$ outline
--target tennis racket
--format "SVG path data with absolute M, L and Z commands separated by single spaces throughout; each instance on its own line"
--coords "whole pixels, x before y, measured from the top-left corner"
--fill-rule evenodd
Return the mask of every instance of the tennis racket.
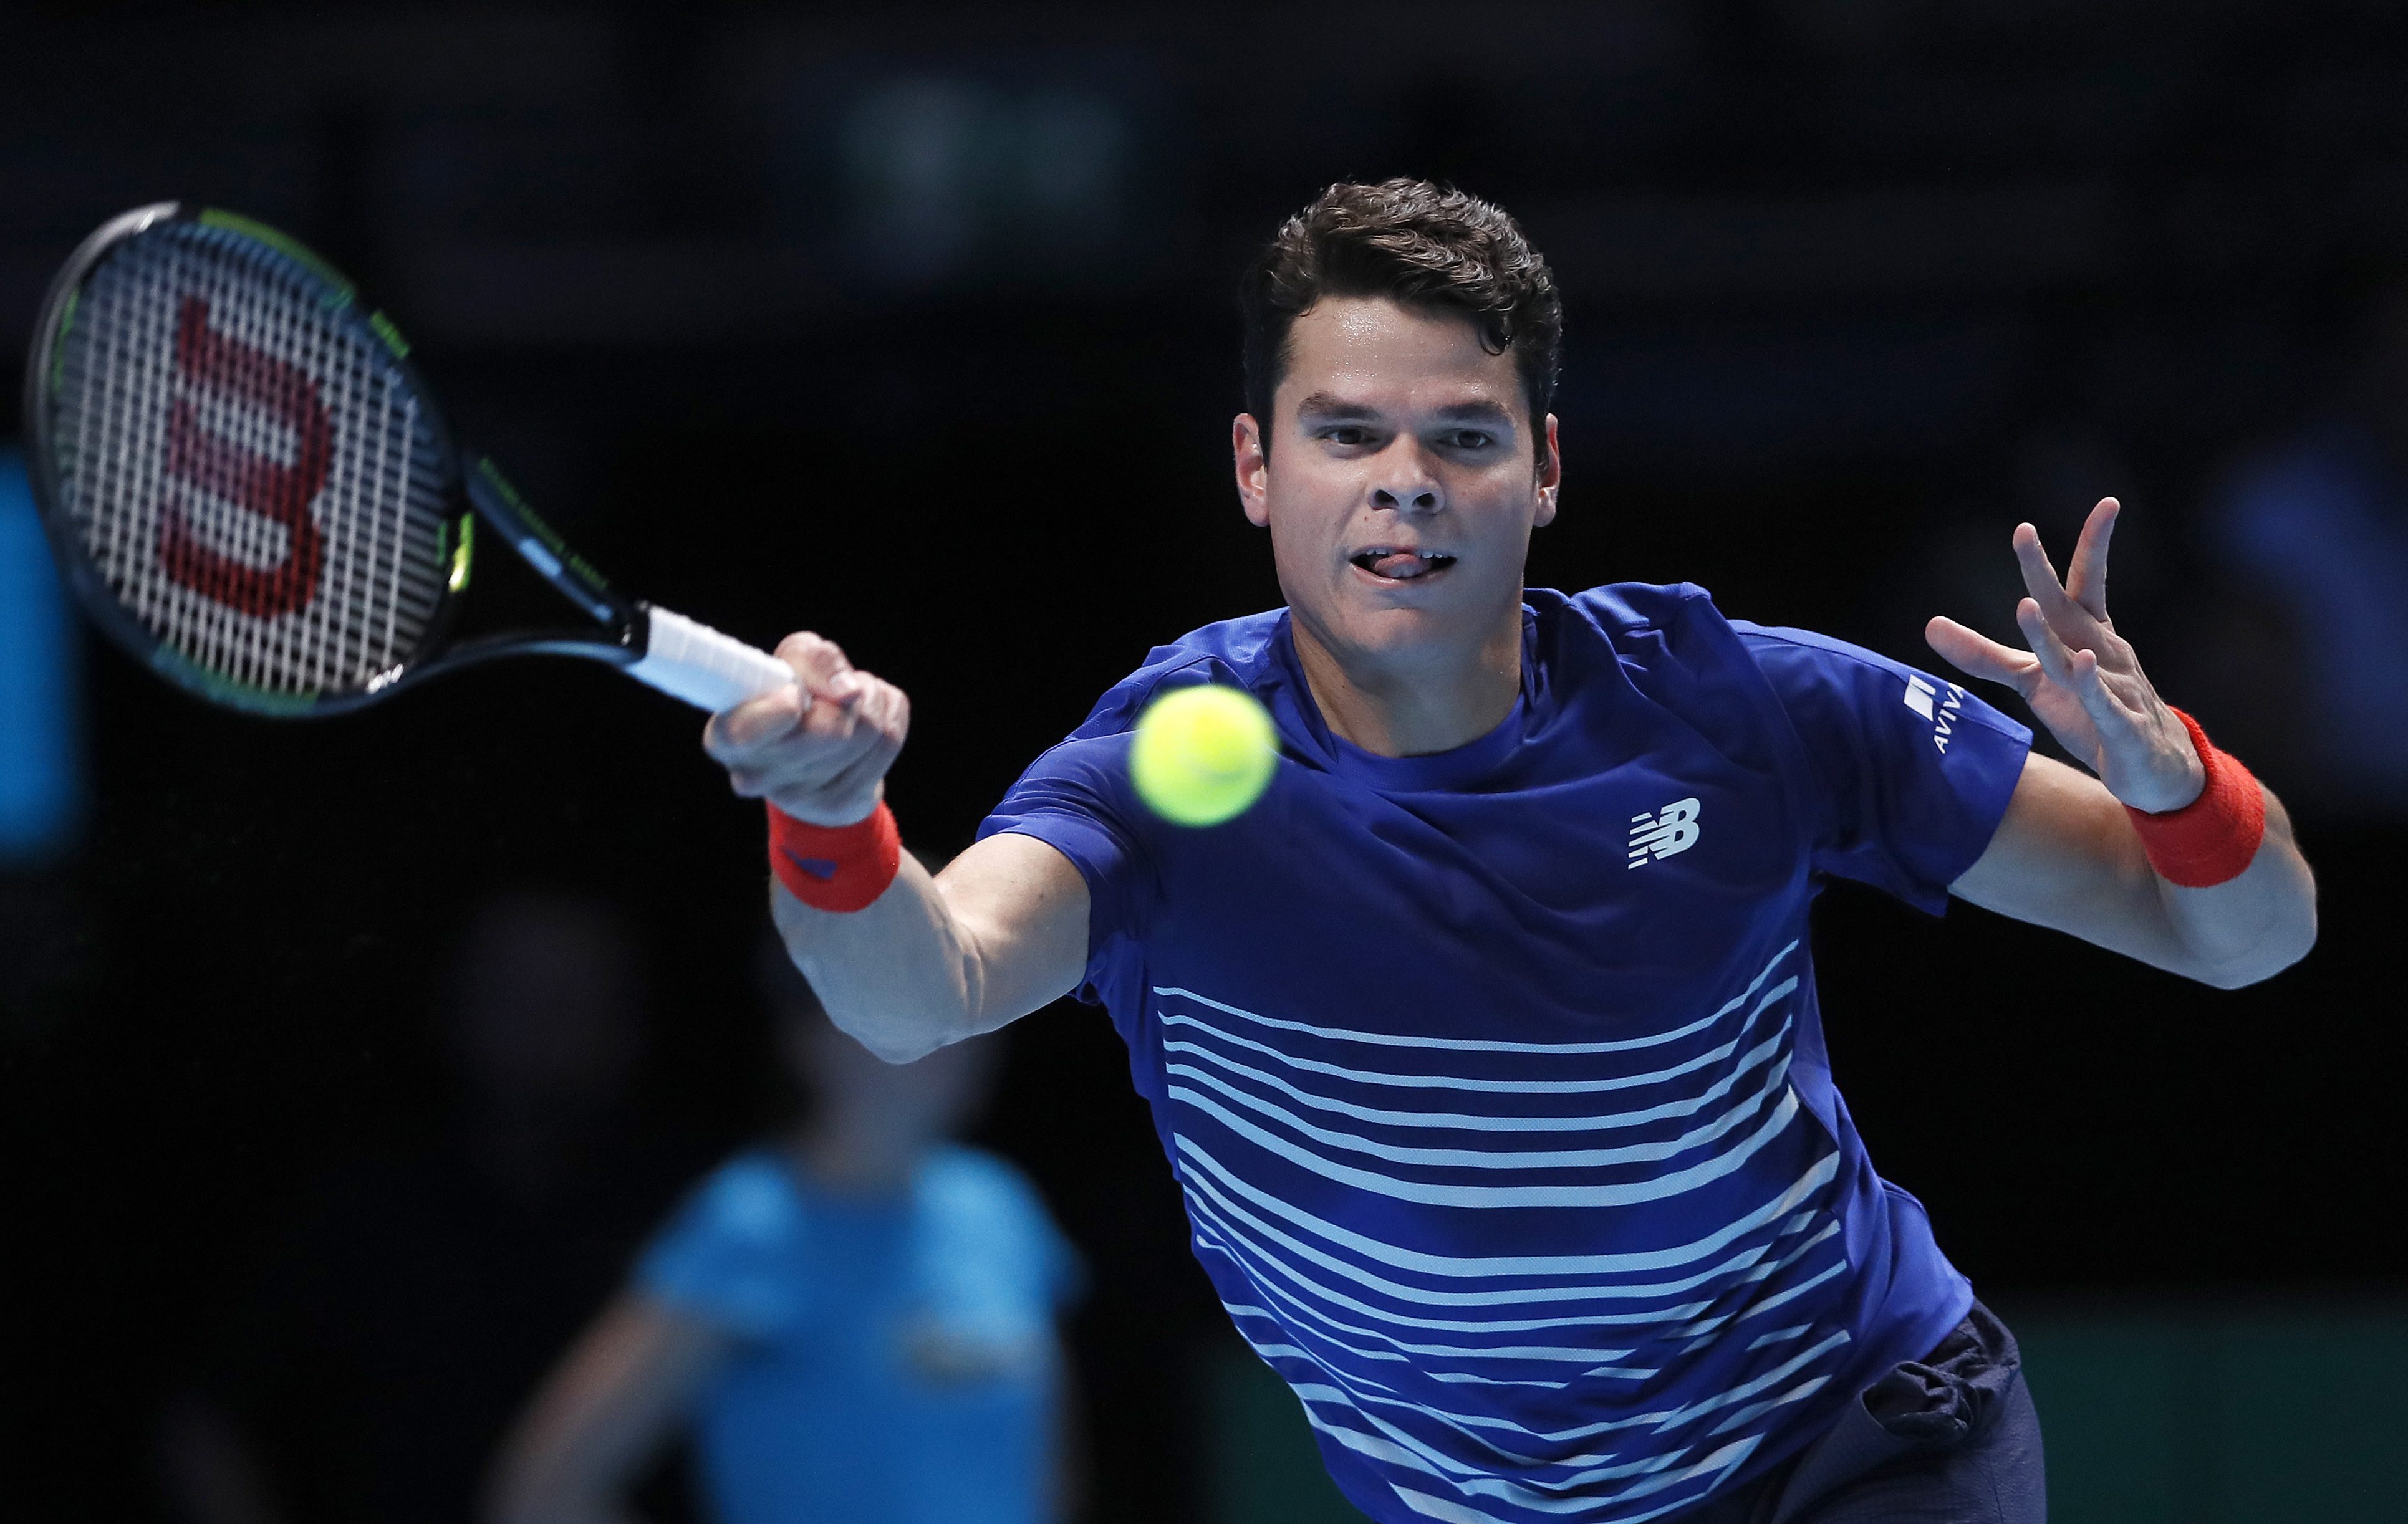
M 782 662 L 695 621 L 617 591 L 527 506 L 491 461 L 459 452 L 395 326 L 322 260 L 278 232 L 229 213 L 164 203 L 115 218 L 78 248 L 48 293 L 28 365 L 25 413 L 31 481 L 64 578 L 100 629 L 155 671 L 206 700 L 256 714 L 287 717 L 341 712 L 386 697 L 423 677 L 499 655 L 546 654 L 599 660 L 699 708 L 717 711 L 795 680 Z M 449 639 L 469 575 L 480 520 L 591 621 L 567 630 Z

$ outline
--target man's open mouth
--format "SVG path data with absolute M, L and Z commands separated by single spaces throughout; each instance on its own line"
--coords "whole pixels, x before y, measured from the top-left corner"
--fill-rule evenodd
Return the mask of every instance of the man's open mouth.
M 1350 557 L 1353 564 L 1383 580 L 1405 581 L 1444 570 L 1455 563 L 1455 558 L 1448 554 L 1420 552 L 1375 547 Z

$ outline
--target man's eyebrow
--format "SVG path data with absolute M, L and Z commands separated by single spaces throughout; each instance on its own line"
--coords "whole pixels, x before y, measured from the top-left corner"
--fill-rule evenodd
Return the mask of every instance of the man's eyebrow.
M 1301 399 L 1297 406 L 1298 415 L 1353 417 L 1374 417 L 1380 410 L 1368 404 L 1348 399 L 1327 392 L 1316 392 Z
M 1315 392 L 1298 401 L 1297 416 L 1320 419 L 1365 419 L 1383 416 L 1377 406 L 1326 392 Z M 1434 408 L 1437 417 L 1450 420 L 1474 420 L 1512 424 L 1515 416 L 1510 408 L 1494 399 L 1481 398 Z
M 1491 398 L 1445 406 L 1435 410 L 1440 418 L 1512 421 L 1515 416 L 1510 408 Z

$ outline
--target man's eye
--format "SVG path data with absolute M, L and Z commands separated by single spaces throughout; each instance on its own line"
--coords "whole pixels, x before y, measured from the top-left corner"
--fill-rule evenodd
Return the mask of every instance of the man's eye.
M 1447 442 L 1455 449 L 1475 450 L 1487 449 L 1495 443 L 1494 435 L 1484 432 L 1474 430 L 1462 430 L 1454 432 Z
M 1326 430 L 1324 436 L 1331 442 L 1343 446 L 1356 446 L 1368 443 L 1369 436 L 1369 432 L 1361 427 L 1353 425 L 1337 425 Z

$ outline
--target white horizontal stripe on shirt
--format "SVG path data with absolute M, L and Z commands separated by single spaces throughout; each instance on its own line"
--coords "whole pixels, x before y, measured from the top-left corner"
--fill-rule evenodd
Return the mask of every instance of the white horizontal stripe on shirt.
M 1780 1030 L 1741 1058 L 1728 1073 L 1699 1093 L 1641 1109 L 1593 1115 L 1525 1117 L 1446 1112 L 1414 1112 L 1366 1106 L 1305 1090 L 1278 1076 L 1240 1062 L 1204 1045 L 1182 1041 L 1165 1041 L 1164 1052 L 1207 1060 L 1219 1069 L 1276 1090 L 1305 1105 L 1364 1121 L 1400 1127 L 1487 1132 L 1588 1132 L 1625 1128 L 1691 1115 L 1707 1107 L 1735 1087 L 1739 1077 L 1786 1039 L 1792 1025 L 1785 1018 Z M 1192 1067 L 1175 1062 L 1166 1065 L 1170 1074 L 1193 1073 Z
M 1191 1065 L 1168 1065 L 1168 1073 L 1193 1078 L 1219 1097 L 1318 1143 L 1394 1163 L 1488 1170 L 1590 1169 L 1661 1161 L 1713 1142 L 1761 1112 L 1766 1103 L 1785 1084 L 1789 1061 L 1784 1053 L 1774 1061 L 1762 1086 L 1711 1122 L 1674 1138 L 1598 1149 L 1499 1149 L 1434 1148 L 1388 1144 L 1305 1121 L 1290 1112 Z M 1174 1083 L 1168 1088 L 1172 1099 L 1226 1118 L 1226 1115 L 1217 1104 L 1191 1086 Z
M 1621 1524 L 1639 1524 L 1693 1505 L 1725 1474 L 1738 1468 L 1761 1442 L 1752 1439 L 1722 1447 L 1695 1464 L 1673 1474 L 1666 1486 L 1694 1479 L 1710 1470 L 1715 1473 L 1696 1492 L 1639 1514 L 1621 1516 Z M 1430 1497 L 1391 1481 L 1391 1490 L 1416 1511 L 1447 1524 L 1500 1524 L 1497 1517 L 1447 1500 Z M 1607 1499 L 1591 1503 L 1591 1508 L 1601 1508 Z M 1632 1495 L 1627 1490 L 1612 1501 Z
M 1409 1180 L 1334 1162 L 1198 1099 L 1183 1104 L 1209 1113 L 1232 1132 L 1283 1160 L 1331 1181 L 1396 1199 L 1431 1205 L 1482 1208 L 1541 1206 L 1604 1207 L 1663 1200 L 1693 1190 L 1739 1170 L 1799 1114 L 1800 1104 L 1795 1090 L 1787 1088 L 1770 1117 L 1746 1138 L 1722 1153 L 1685 1169 L 1648 1179 L 1612 1185 L 1519 1186 L 1463 1186 Z
M 1638 1274 L 1687 1264 L 1713 1253 L 1798 1206 L 1837 1178 L 1839 1153 L 1826 1153 L 1779 1196 L 1734 1222 L 1687 1244 L 1657 1250 L 1598 1255 L 1456 1257 L 1423 1253 L 1386 1244 L 1307 1213 L 1236 1176 L 1192 1139 L 1173 1136 L 1182 1160 L 1198 1167 L 1216 1183 L 1254 1205 L 1326 1241 L 1398 1271 L 1459 1278 Z
M 1343 1390 L 1309 1380 L 1291 1380 L 1291 1387 L 1303 1403 L 1309 1419 L 1316 1416 L 1315 1403 L 1334 1407 L 1346 1416 L 1369 1424 L 1389 1442 L 1426 1461 L 1426 1473 L 1465 1488 L 1505 1468 L 1526 1474 L 1547 1470 L 1553 1464 L 1541 1457 L 1524 1455 L 1502 1447 L 1492 1438 L 1447 1421 L 1448 1416 L 1412 1404 L 1389 1402 L 1380 1405 L 1401 1408 L 1418 1417 L 1433 1417 L 1492 1459 L 1489 1462 L 1460 1460 L 1354 1400 Z M 1533 1477 L 1533 1486 L 1543 1486 Z
M 1381 1328 L 1354 1324 L 1313 1306 L 1287 1289 L 1253 1272 L 1248 1261 L 1215 1231 L 1209 1237 L 1200 1232 L 1197 1240 L 1220 1250 L 1240 1267 L 1252 1287 L 1274 1300 L 1296 1307 L 1297 1317 L 1358 1336 L 1376 1339 L 1400 1351 L 1473 1359 L 1539 1360 L 1575 1364 L 1622 1357 L 1632 1351 L 1541 1346 L 1465 1346 L 1421 1344 L 1407 1341 Z M 1363 1350 L 1340 1338 L 1301 1328 L 1283 1317 L 1281 1326 L 1293 1335 L 1314 1337 L 1366 1358 L 1383 1358 L 1377 1352 Z M 1437 1332 L 1481 1332 L 1484 1324 L 1433 1324 L 1415 1318 L 1410 1322 Z M 1551 1319 L 1529 1327 L 1579 1327 L 1605 1321 L 1601 1319 Z M 1352 1310 L 1366 1311 L 1359 1303 L 1342 1303 Z M 1624 1321 L 1649 1321 L 1647 1315 L 1637 1315 Z M 1507 1325 L 1501 1332 L 1522 1331 L 1518 1325 Z
M 1669 1411 L 1636 1415 L 1561 1431 L 1538 1431 L 1490 1416 L 1457 1413 L 1395 1396 L 1369 1397 L 1357 1393 L 1357 1400 L 1375 1401 L 1446 1423 L 1477 1439 L 1474 1430 L 1496 1430 L 1549 1444 L 1562 1444 L 1634 1427 L 1652 1426 L 1658 1433 L 1700 1417 L 1727 1402 L 1750 1395 L 1780 1380 L 1826 1351 L 1849 1341 L 1843 1330 L 1753 1381 L 1708 1402 Z M 1273 1347 L 1305 1360 L 1326 1377 L 1351 1389 L 1358 1385 L 1349 1374 L 1307 1350 L 1289 1346 L 1258 1345 L 1254 1346 L 1268 1359 Z M 1718 1434 L 1772 1407 L 1801 1399 L 1828 1380 L 1828 1375 L 1812 1379 L 1780 1398 L 1754 1405 L 1745 1417 L 1728 1418 L 1710 1431 Z M 1561 1464 L 1589 1464 L 1612 1461 L 1611 1455 L 1575 1458 Z M 1396 1391 L 1383 1384 L 1369 1383 L 1384 1394 Z M 1279 1327 L 1277 1318 L 1262 1314 Z
M 1542 1327 L 1661 1327 L 1670 1320 L 1694 1316 L 1729 1298 L 1736 1290 L 1779 1273 L 1839 1232 L 1838 1223 L 1827 1221 L 1821 1230 L 1776 1261 L 1728 1273 L 1727 1281 L 1708 1296 L 1679 1304 L 1630 1312 L 1569 1311 L 1561 1317 L 1534 1320 L 1430 1320 L 1371 1306 L 1326 1286 L 1244 1236 L 1209 1207 L 1195 1205 L 1197 1226 L 1211 1228 L 1251 1282 L 1275 1291 L 1284 1288 L 1268 1286 L 1253 1266 L 1257 1262 L 1305 1291 L 1364 1315 L 1406 1326 L 1419 1326 L 1445 1332 L 1515 1331 Z M 1600 1352 L 1598 1358 L 1612 1358 L 1630 1351 Z M 1669 1334 L 1677 1338 L 1688 1330 L 1675 1327 Z M 1789 1295 L 1767 1300 L 1767 1307 Z M 1741 1318 L 1755 1316 L 1752 1310 L 1739 1315 Z
M 1731 1403 L 1742 1401 L 1788 1377 L 1826 1353 L 1851 1341 L 1845 1330 L 1837 1330 L 1821 1343 L 1740 1387 L 1681 1408 L 1629 1416 L 1562 1431 L 1535 1436 L 1556 1444 L 1627 1430 L 1644 1428 L 1651 1436 L 1662 1436 Z M 1568 1467 L 1589 1468 L 1580 1474 L 1591 1478 L 1616 1474 L 1622 1464 L 1615 1451 L 1569 1457 L 1554 1463 Z
M 1435 1420 L 1475 1446 L 1514 1464 L 1534 1467 L 1545 1466 L 1546 1461 L 1502 1449 L 1486 1430 L 1526 1440 L 1555 1442 L 1589 1437 L 1592 1431 L 1584 1429 L 1559 1435 L 1536 1432 L 1512 1420 L 1492 1415 L 1468 1415 L 1405 1399 L 1391 1389 L 1370 1382 L 1377 1391 L 1362 1391 L 1365 1383 L 1305 1352 L 1303 1360 L 1328 1382 L 1333 1382 L 1331 1401 L 1399 1437 L 1399 1441 L 1436 1457 L 1441 1453 L 1391 1427 L 1362 1405 L 1367 1403 L 1399 1411 L 1420 1419 Z M 1300 1396 L 1316 1385 L 1282 1373 Z
M 1267 1362 L 1280 1359 L 1296 1360 L 1336 1377 L 1337 1374 L 1309 1352 L 1293 1346 L 1275 1344 L 1256 1344 L 1250 1337 L 1247 1344 Z M 1343 1377 L 1350 1389 L 1366 1389 L 1391 1401 L 1403 1402 L 1396 1389 L 1356 1373 L 1349 1373 Z
M 1726 1314 L 1704 1319 L 1672 1332 L 1675 1337 L 1692 1334 L 1710 1334 L 1726 1325 L 1747 1321 L 1773 1310 L 1848 1269 L 1850 1261 L 1843 1258 L 1812 1277 L 1733 1314 Z
M 1471 1094 L 1568 1095 L 1608 1093 L 1660 1084 L 1709 1068 L 1727 1054 L 1708 1051 L 1666 1069 L 1635 1075 L 1614 1075 L 1600 1079 L 1539 1080 L 1485 1079 L 1444 1074 L 1415 1074 L 1357 1069 L 1294 1055 L 1268 1044 L 1220 1029 L 1194 1017 L 1158 1009 L 1157 1018 L 1165 1027 L 1192 1028 L 1211 1034 L 1218 1041 L 1266 1056 L 1297 1072 L 1326 1075 L 1351 1083 L 1398 1089 L 1452 1090 Z
M 1326 1027 L 1264 1016 L 1179 987 L 1152 987 L 1154 995 L 1184 998 L 1267 1027 L 1296 1032 L 1321 1038 L 1416 1049 L 1562 1055 L 1621 1052 L 1660 1045 L 1699 1032 L 1748 1001 L 1778 964 L 1799 945 L 1794 940 L 1777 951 L 1743 990 L 1713 1014 L 1675 1030 L 1636 1038 L 1592 1043 L 1534 1043 L 1372 1033 Z
M 1799 1324 L 1759 1335 L 1746 1346 L 1751 1351 L 1792 1339 L 1807 1332 L 1812 1324 Z
M 1480 1291 L 1442 1291 L 1406 1285 L 1320 1250 L 1229 1201 L 1206 1179 L 1193 1179 L 1191 1188 L 1209 1202 L 1226 1229 L 1240 1225 L 1320 1267 L 1340 1273 L 1358 1287 L 1421 1304 L 1475 1306 L 1639 1299 L 1676 1295 L 1755 1265 L 1779 1241 L 1813 1219 L 1813 1214 L 1802 1213 L 1766 1242 L 1738 1253 L 1707 1269 L 1675 1280 L 1648 1283 L 1596 1283 Z
M 1822 1355 L 1852 1341 L 1846 1329 L 1837 1329 L 1817 1344 L 1745 1383 L 1671 1412 L 1656 1426 L 1656 1432 L 1666 1432 L 1734 1403 L 1738 1403 L 1784 1379 Z
M 1330 1394 L 1320 1400 L 1353 1417 L 1361 1417 L 1383 1430 L 1383 1434 L 1371 1434 L 1326 1420 L 1315 1407 L 1316 1393 L 1311 1384 L 1295 1386 L 1309 1421 L 1315 1429 L 1331 1435 L 1348 1447 L 1406 1468 L 1444 1484 L 1454 1485 L 1457 1474 L 1466 1477 L 1483 1474 L 1478 1469 L 1455 1462 L 1409 1440 L 1383 1437 L 1387 1428 L 1374 1416 L 1360 1412 L 1329 1389 L 1318 1389 Z
M 1595 1510 L 1602 1505 L 1657 1491 L 1704 1472 L 1727 1467 L 1752 1451 L 1761 1440 L 1754 1436 L 1737 1440 L 1685 1466 L 1680 1465 L 1686 1449 L 1584 1472 L 1581 1481 L 1520 1482 L 1451 1464 L 1372 1415 L 1350 1408 L 1346 1411 L 1373 1424 L 1381 1434 L 1368 1434 L 1325 1418 L 1312 1405 L 1315 1393 L 1297 1388 L 1312 1425 L 1348 1447 L 1406 1467 L 1469 1495 L 1495 1498 L 1503 1503 L 1537 1512 L 1566 1515 Z M 1615 1488 L 1611 1498 L 1570 1498 L 1561 1492 L 1632 1476 L 1648 1478 Z
M 1831 1377 L 1825 1375 L 1812 1378 L 1773 1398 L 1754 1403 L 1732 1414 L 1709 1431 L 1709 1436 L 1720 1434 L 1755 1420 L 1772 1409 L 1800 1401 L 1828 1384 Z

